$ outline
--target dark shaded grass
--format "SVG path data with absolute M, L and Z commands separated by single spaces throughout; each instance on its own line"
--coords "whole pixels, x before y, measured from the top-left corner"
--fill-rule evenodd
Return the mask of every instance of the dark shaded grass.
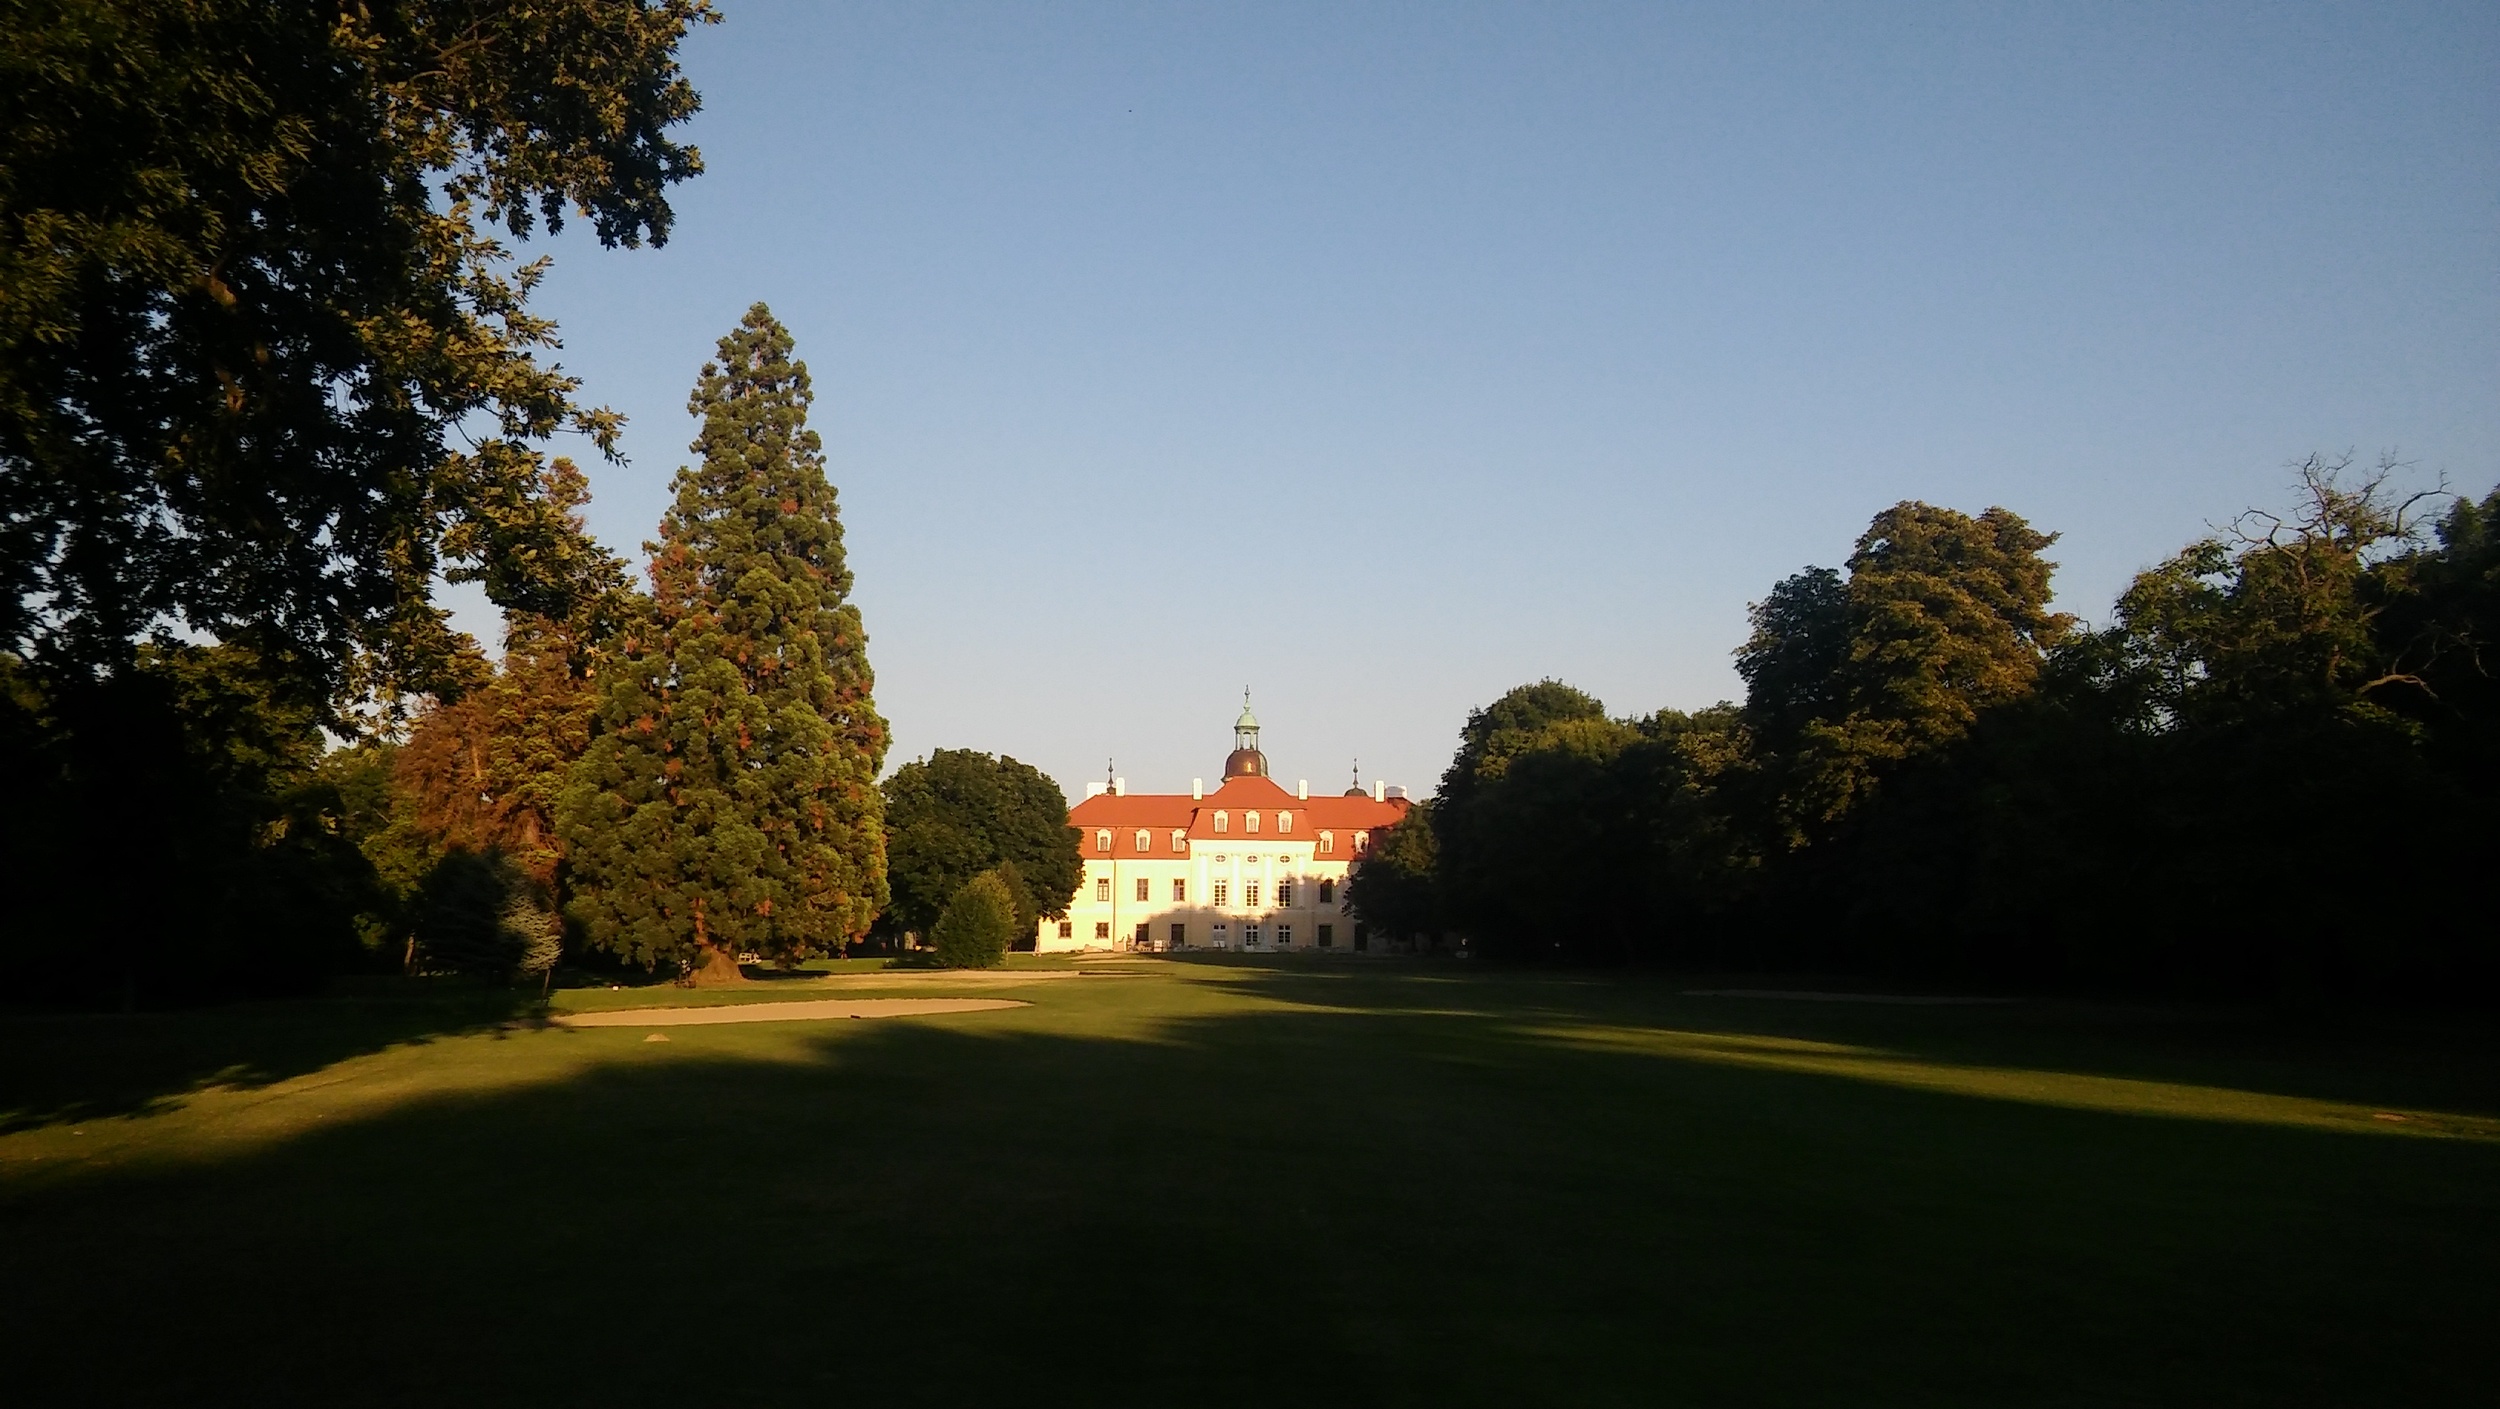
M 105 1116 L 147 1113 L 206 1085 L 266 1086 L 392 1046 L 493 1028 L 536 1011 L 538 990 L 487 986 L 463 980 L 384 980 L 356 984 L 327 997 L 231 1004 L 202 1009 L 110 1014 L 13 1014 L 0 1017 L 0 1134 Z
M 11 1378 L 48 1402 L 669 1403 L 1084 1401 L 1661 1404 L 2416 1404 L 2488 1401 L 2482 1344 L 2500 1311 L 2500 1146 L 2106 1115 L 1523 1042 L 1512 1025 L 1567 1016 L 1867 1042 L 2007 1065 L 2056 1051 L 2180 1075 L 2200 1044 L 2242 1052 L 2244 1028 L 2142 1051 L 2142 1022 L 2091 1015 L 1711 1004 L 1635 984 L 1280 967 L 1219 975 L 1305 1007 L 1176 1018 L 1162 1046 L 966 1024 L 854 1024 L 804 1039 L 800 1065 L 666 1046 L 631 1052 L 569 1083 L 411 1107 L 217 1166 L 66 1182 L 0 1204 Z M 2306 1090 L 2355 1080 L 2401 1104 L 2413 1059 L 2347 1079 L 2268 1028 L 2255 1064 Z M 1107 984 L 1045 1002 L 1151 1003 L 1156 979 Z

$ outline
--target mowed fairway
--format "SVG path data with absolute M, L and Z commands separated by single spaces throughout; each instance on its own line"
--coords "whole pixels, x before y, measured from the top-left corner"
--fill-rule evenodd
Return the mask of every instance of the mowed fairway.
M 911 1017 L 656 1027 L 552 1028 L 498 996 L 376 994 L 163 1017 L 0 1018 L 0 1339 L 11 1403 L 633 1404 L 987 1402 L 1653 1404 L 2419 1404 L 2491 1402 L 2500 1284 L 2500 1066 L 2487 1025 L 2271 1018 L 2058 1005 L 1896 1006 L 1688 996 L 1664 979 L 1477 973 L 1460 964 L 1099 961 L 1096 976 L 884 974 L 761 986 L 736 998 L 984 996 L 1031 1006 Z M 727 999 L 647 990 L 558 995 L 571 1010 Z

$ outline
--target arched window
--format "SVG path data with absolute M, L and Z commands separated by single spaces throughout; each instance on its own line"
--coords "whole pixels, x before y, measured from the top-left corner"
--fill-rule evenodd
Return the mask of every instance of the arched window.
M 1225 811 L 1219 810 L 1214 813 L 1213 822 L 1213 831 L 1220 836 L 1228 831 L 1228 816 Z
M 1353 835 L 1353 851 L 1358 855 L 1364 854 L 1367 850 L 1369 840 L 1367 831 L 1358 830 Z
M 1278 822 L 1277 829 L 1280 834 L 1290 833 L 1292 828 L 1292 814 L 1289 810 L 1278 813 Z
M 1245 829 L 1247 833 L 1254 834 L 1258 833 L 1260 829 L 1260 813 L 1254 810 L 1245 814 L 1246 824 Z
M 1107 853 L 1112 850 L 1112 832 L 1107 828 L 1098 830 L 1096 834 L 1096 848 L 1098 852 Z
M 1136 831 L 1134 839 L 1135 849 L 1141 853 L 1148 851 L 1151 845 L 1151 834 L 1149 830 L 1141 828 Z
M 1324 830 L 1318 834 L 1317 855 L 1333 855 L 1333 848 L 1334 836 L 1333 831 Z
M 1187 834 L 1185 829 L 1172 829 L 1170 833 L 1171 850 L 1175 853 L 1185 853 L 1187 849 Z

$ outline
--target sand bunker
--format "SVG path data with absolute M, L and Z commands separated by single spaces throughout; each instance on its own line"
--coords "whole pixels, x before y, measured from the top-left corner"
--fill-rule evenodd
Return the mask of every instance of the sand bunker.
M 550 1015 L 550 1024 L 565 1027 L 645 1027 L 803 1021 L 848 1018 L 879 1018 L 1008 1009 L 1031 1006 L 1021 1001 L 980 998 L 893 998 L 772 1002 L 700 1007 L 642 1009 Z

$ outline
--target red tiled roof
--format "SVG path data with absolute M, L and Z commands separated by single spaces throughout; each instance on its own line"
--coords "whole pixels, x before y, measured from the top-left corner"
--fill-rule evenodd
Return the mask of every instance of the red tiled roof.
M 1098 851 L 1091 834 L 1080 839 L 1085 857 L 1171 859 L 1180 854 L 1171 849 L 1170 832 L 1181 829 L 1192 840 L 1222 839 L 1233 843 L 1312 841 L 1322 829 L 1341 833 L 1389 827 L 1403 817 L 1411 804 L 1405 799 L 1376 801 L 1368 796 L 1318 796 L 1301 800 L 1269 778 L 1244 776 L 1230 779 L 1202 799 L 1160 794 L 1096 795 L 1071 807 L 1069 825 L 1089 834 L 1106 828 L 1113 832 L 1111 852 Z M 1340 840 L 1333 856 L 1351 860 L 1354 856 L 1350 840 Z M 1227 813 L 1229 829 L 1221 835 L 1214 830 L 1214 813 Z M 1248 832 L 1244 813 L 1260 813 L 1260 830 Z M 1292 813 L 1290 829 L 1278 830 L 1277 813 Z M 1148 831 L 1148 845 L 1142 852 L 1136 845 L 1136 831 Z

